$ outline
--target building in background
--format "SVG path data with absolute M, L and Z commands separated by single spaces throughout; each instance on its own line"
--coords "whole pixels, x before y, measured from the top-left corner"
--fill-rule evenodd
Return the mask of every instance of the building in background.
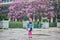
M 0 13 L 8 13 L 8 8 L 9 6 L 12 2 L 12 0 L 0 0 Z

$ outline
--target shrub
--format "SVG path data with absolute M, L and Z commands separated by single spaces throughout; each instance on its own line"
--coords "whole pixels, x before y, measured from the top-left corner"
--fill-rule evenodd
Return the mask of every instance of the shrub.
M 57 23 L 55 22 L 51 22 L 53 23 L 49 23 L 49 27 L 56 27 L 57 25 Z
M 48 19 L 43 19 L 43 22 L 48 22 Z
M 10 22 L 9 25 L 10 28 L 22 28 L 23 27 L 23 23 L 21 22 Z
M 0 14 L 0 21 L 3 20 L 7 20 L 8 18 L 7 19 L 7 14 Z
M 9 22 L 9 27 L 12 28 L 23 28 L 23 23 L 21 22 Z M 34 22 L 34 27 L 37 28 L 37 22 Z
M 25 15 L 23 18 L 24 21 L 27 21 L 28 19 L 27 15 L 26 17 Z
M 9 22 L 9 27 L 12 28 L 23 28 L 23 23 L 21 22 Z M 57 23 L 55 22 L 51 23 L 49 23 L 49 27 L 56 27 L 57 25 Z M 34 24 L 34 28 L 37 28 L 37 22 L 35 20 Z M 43 25 L 43 24 L 42 23 L 42 25 Z
M 60 19 L 57 19 L 58 22 L 60 22 Z
M 37 28 L 37 22 L 35 20 L 34 24 L 34 28 Z

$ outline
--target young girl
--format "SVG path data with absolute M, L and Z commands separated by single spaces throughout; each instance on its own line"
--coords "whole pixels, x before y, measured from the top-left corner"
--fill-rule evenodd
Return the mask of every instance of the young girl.
M 32 23 L 32 18 L 29 18 L 29 23 L 27 24 L 28 30 L 28 37 L 31 38 L 32 38 L 32 29 L 34 26 L 33 21 Z

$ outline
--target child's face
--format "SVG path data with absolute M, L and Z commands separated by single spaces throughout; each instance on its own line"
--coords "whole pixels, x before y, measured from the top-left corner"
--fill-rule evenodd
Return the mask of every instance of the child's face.
M 32 22 L 28 22 L 31 24 L 32 24 Z

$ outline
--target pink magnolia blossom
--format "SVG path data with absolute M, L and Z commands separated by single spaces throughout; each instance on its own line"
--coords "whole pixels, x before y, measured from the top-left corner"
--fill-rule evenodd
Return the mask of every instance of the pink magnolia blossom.
M 52 11 L 47 12 L 49 13 L 51 17 L 55 17 L 55 13 L 56 12 Z
M 8 16 L 12 18 L 18 18 L 24 16 L 30 16 L 31 13 L 32 15 L 35 14 L 36 15 L 38 11 L 48 11 L 49 9 L 50 7 L 51 9 L 50 2 L 49 4 L 50 0 L 33 0 L 30 2 L 27 0 L 14 0 L 12 4 L 10 5 L 9 10 Z M 50 10 L 48 13 L 41 13 L 45 15 L 51 14 L 49 15 L 54 16 L 55 13 L 53 11 L 52 14 Z

